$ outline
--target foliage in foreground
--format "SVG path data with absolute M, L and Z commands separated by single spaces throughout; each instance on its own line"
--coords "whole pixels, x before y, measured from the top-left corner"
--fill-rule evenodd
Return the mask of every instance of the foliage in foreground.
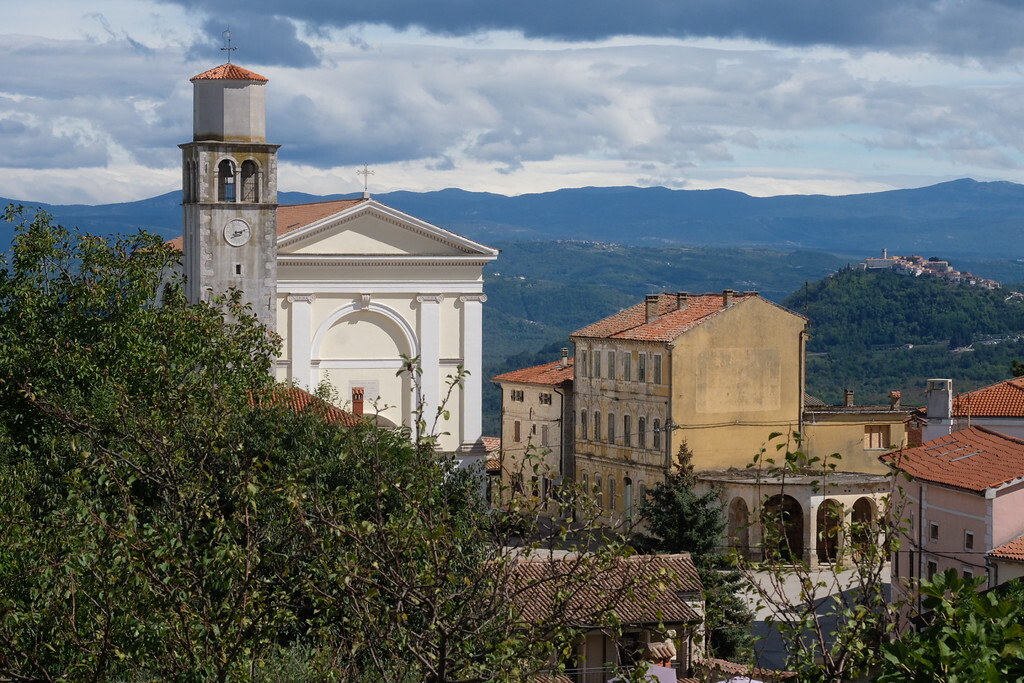
M 953 683 L 1018 681 L 1024 679 L 1024 626 L 1021 622 L 1021 615 L 1024 610 L 1024 587 L 1018 581 L 984 592 L 977 591 L 985 581 L 984 577 L 964 578 L 952 569 L 936 575 L 931 581 L 922 580 L 919 589 L 924 597 L 922 603 L 925 625 L 920 631 L 905 633 L 901 639 L 882 645 L 882 672 L 875 680 L 883 682 L 911 681 L 920 682 L 941 680 Z
M 738 662 L 746 662 L 752 659 L 752 629 L 753 615 L 742 596 L 748 589 L 739 573 L 731 565 L 730 558 L 722 552 L 726 520 L 718 492 L 713 490 L 700 494 L 696 492 L 697 479 L 692 463 L 692 454 L 685 443 L 680 446 L 673 469 L 664 482 L 653 487 L 639 509 L 645 530 L 634 535 L 633 542 L 640 552 L 691 553 L 703 584 L 706 610 L 705 629 L 708 636 L 708 649 L 711 656 Z
M 407 430 L 385 431 L 366 424 L 346 429 L 328 422 L 323 405 L 297 412 L 268 374 L 279 342 L 232 300 L 187 306 L 172 270 L 176 256 L 157 238 L 140 234 L 111 241 L 71 233 L 39 216 L 20 225 L 12 254 L 0 269 L 0 539 L 0 678 L 41 680 L 397 680 L 436 681 L 519 680 L 548 663 L 562 661 L 577 633 L 561 602 L 539 623 L 525 620 L 516 606 L 515 560 L 480 502 L 478 482 L 436 455 L 431 439 L 412 440 Z M 615 549 L 574 559 L 555 588 L 564 596 L 609 565 Z

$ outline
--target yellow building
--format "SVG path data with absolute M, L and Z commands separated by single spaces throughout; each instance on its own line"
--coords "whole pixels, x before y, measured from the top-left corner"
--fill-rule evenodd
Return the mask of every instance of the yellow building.
M 594 488 L 599 499 L 612 514 L 627 518 L 632 514 L 633 488 L 640 494 L 661 481 L 680 445 L 685 441 L 693 453 L 697 471 L 746 466 L 772 433 L 799 430 L 802 407 L 806 319 L 750 292 L 742 293 L 726 290 L 720 294 L 650 294 L 645 301 L 571 334 L 576 349 L 575 395 L 577 415 L 577 479 Z
M 837 453 L 842 457 L 835 464 L 839 470 L 854 472 L 885 474 L 889 469 L 879 460 L 879 456 L 895 448 L 906 447 L 908 443 L 906 421 L 911 411 L 901 408 L 899 392 L 891 392 L 889 404 L 885 405 L 855 405 L 853 391 L 846 389 L 844 404 L 839 406 L 830 406 L 810 397 L 806 397 L 802 432 L 804 436 L 803 448 L 807 453 L 823 458 Z

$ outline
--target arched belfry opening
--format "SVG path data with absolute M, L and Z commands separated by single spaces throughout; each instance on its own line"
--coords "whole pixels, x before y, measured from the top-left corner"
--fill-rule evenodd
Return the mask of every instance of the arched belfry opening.
M 232 161 L 225 159 L 218 164 L 218 201 L 223 202 L 236 202 L 235 170 L 235 166 Z
M 259 196 L 259 172 L 257 164 L 251 160 L 246 160 L 241 167 L 241 183 L 242 187 L 241 202 L 256 203 L 260 201 Z

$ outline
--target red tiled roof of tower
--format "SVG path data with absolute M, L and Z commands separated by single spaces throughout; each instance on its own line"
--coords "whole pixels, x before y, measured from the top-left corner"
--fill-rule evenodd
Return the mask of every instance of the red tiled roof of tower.
M 367 200 L 363 198 L 357 198 L 284 206 L 278 206 L 277 211 L 277 233 L 278 237 L 316 222 L 336 213 L 338 213 Z M 178 237 L 166 242 L 173 248 L 179 251 L 183 250 L 183 237 Z
M 203 80 L 243 80 L 259 82 L 266 82 L 270 79 L 256 73 L 241 67 L 236 64 L 227 63 L 208 70 L 191 78 L 190 81 Z
M 994 417 L 1024 417 L 1024 377 L 1016 377 L 973 391 L 964 393 L 954 398 L 953 405 L 953 414 L 957 416 Z
M 567 358 L 567 365 L 563 368 L 560 360 L 545 364 L 503 373 L 492 378 L 492 382 L 514 382 L 530 384 L 551 385 L 557 385 L 573 379 L 574 358 Z
M 972 491 L 981 492 L 1024 477 L 1024 441 L 983 427 L 975 426 L 930 440 L 917 447 L 894 451 L 880 456 L 882 461 L 919 479 Z
M 680 335 L 726 309 L 722 293 L 704 294 L 692 294 L 687 297 L 685 308 L 679 309 L 676 293 L 661 293 L 658 297 L 655 319 L 647 323 L 647 303 L 644 301 L 572 333 L 570 337 L 608 338 L 644 341 L 672 341 Z M 757 295 L 735 291 L 732 296 L 732 306 Z
M 991 550 L 987 555 L 998 558 L 1024 562 L 1024 535 Z

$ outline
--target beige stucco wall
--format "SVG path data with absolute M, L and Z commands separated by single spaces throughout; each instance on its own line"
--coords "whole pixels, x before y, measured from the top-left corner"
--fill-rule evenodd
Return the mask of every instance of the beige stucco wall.
M 503 499 L 511 495 L 518 484 L 523 484 L 520 493 L 529 496 L 533 495 L 533 478 L 537 478 L 536 486 L 538 494 L 543 497 L 545 493 L 543 479 L 548 479 L 548 490 L 560 481 L 562 452 L 560 438 L 562 400 L 552 386 L 512 382 L 500 383 L 502 394 L 502 449 L 500 455 L 502 466 L 501 474 Z M 522 391 L 523 401 L 513 400 L 510 394 L 514 391 Z M 550 405 L 541 402 L 541 394 L 551 395 Z M 515 425 L 519 422 L 519 438 L 517 441 Z M 543 440 L 547 426 L 547 442 Z
M 746 466 L 773 432 L 789 432 L 799 428 L 803 388 L 803 343 L 804 319 L 756 297 L 744 300 L 679 337 L 675 343 L 671 359 L 672 386 L 671 399 L 672 420 L 677 427 L 672 433 L 672 450 L 685 440 L 694 455 L 694 466 L 699 470 Z
M 891 448 L 871 449 L 865 448 L 865 426 L 870 425 L 884 425 L 889 427 L 889 445 L 896 448 L 906 445 L 906 432 L 902 414 L 887 416 L 880 414 L 835 414 L 826 416 L 820 415 L 805 418 L 803 432 L 804 440 L 803 444 L 804 452 L 813 457 L 826 458 L 837 452 L 841 457 L 836 463 L 839 470 L 885 474 L 889 468 L 878 459 Z

